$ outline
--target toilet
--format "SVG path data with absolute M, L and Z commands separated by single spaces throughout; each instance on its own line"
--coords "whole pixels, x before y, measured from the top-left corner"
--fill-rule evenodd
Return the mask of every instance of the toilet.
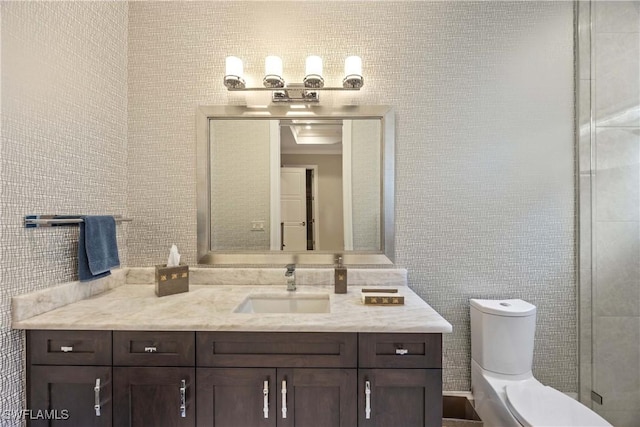
M 536 306 L 518 299 L 502 300 L 492 300 L 470 299 L 472 365 L 471 370 L 471 381 L 476 410 L 486 427 L 541 427 L 545 426 L 564 427 L 583 427 L 612 426 L 607 421 L 585 406 L 561 392 L 542 384 L 534 378 L 531 370 L 533 357 L 536 314 Z

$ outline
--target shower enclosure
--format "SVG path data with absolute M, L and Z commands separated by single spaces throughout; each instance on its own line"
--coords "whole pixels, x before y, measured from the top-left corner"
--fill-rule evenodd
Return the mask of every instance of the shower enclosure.
M 640 1 L 613 2 L 605 1 L 578 1 L 576 5 L 576 58 L 577 172 L 579 227 L 579 287 L 578 298 L 580 334 L 580 400 L 618 427 L 636 426 L 640 417 Z

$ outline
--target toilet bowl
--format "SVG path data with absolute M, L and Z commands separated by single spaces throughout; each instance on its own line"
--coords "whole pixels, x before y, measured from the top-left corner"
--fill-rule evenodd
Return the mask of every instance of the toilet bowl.
M 597 427 L 612 426 L 607 421 L 585 406 L 561 392 L 540 383 L 533 375 L 531 369 L 533 357 L 536 311 L 536 306 L 521 300 L 490 300 L 470 299 L 472 349 L 471 380 L 476 410 L 487 427 Z

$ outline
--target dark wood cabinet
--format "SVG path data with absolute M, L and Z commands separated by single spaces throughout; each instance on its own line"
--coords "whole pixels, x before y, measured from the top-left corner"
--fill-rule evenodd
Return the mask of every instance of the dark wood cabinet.
M 112 425 L 112 368 L 108 366 L 37 366 L 30 366 L 30 388 L 29 393 L 30 425 L 34 427 L 78 426 L 89 427 L 108 427 Z
M 168 427 L 195 426 L 195 407 L 192 394 L 195 383 L 195 368 L 183 367 L 114 367 L 114 383 L 113 387 L 114 405 L 114 425 L 120 427 Z
M 234 427 L 241 426 L 276 427 L 277 407 L 276 401 L 278 390 L 275 369 L 263 368 L 197 368 L 197 381 L 196 402 L 198 426 L 217 427 Z
M 299 369 L 278 369 L 278 385 L 280 385 L 281 394 L 278 415 L 278 427 L 349 427 L 357 425 L 357 369 L 325 369 L 301 368 Z
M 442 334 L 372 333 L 361 333 L 359 337 L 358 405 L 358 427 L 393 427 L 398 426 L 411 427 L 442 426 Z
M 356 401 L 357 377 L 357 369 L 283 368 L 197 368 L 197 414 L 198 426 L 221 427 L 253 426 L 258 427 L 352 427 L 357 425 L 357 405 Z
M 357 378 L 357 333 L 246 333 L 224 332 L 198 332 L 196 336 L 197 348 L 197 406 L 199 426 L 256 427 L 269 426 L 288 427 L 292 426 L 303 427 L 351 427 L 357 424 L 356 400 Z
M 27 344 L 30 363 L 34 365 L 91 365 L 110 366 L 112 362 L 112 331 L 72 330 L 34 330 L 27 333 Z
M 30 422 L 32 426 L 160 427 L 165 426 L 240 427 L 428 427 L 442 425 L 442 334 L 336 333 L 267 333 L 167 331 L 28 331 L 27 365 L 28 409 L 57 410 L 58 419 Z
M 398 426 L 409 427 L 441 426 L 442 420 L 442 388 L 441 371 L 434 369 L 359 369 L 358 394 L 359 406 L 358 427 L 394 427 Z
M 111 331 L 96 331 L 76 330 L 72 331 L 51 330 L 27 331 L 27 394 L 29 411 L 27 417 L 30 426 L 69 427 L 81 426 L 96 427 L 108 427 L 112 425 L 112 400 Z
M 113 331 L 113 365 L 118 366 L 195 366 L 195 333 L 187 331 Z
M 239 332 L 198 332 L 196 336 L 197 348 L 197 365 L 215 367 L 335 367 L 340 368 L 357 367 L 358 333 L 303 333 L 263 332 L 259 333 Z
M 168 427 L 195 426 L 196 421 L 194 393 L 195 385 L 195 333 L 187 331 L 113 331 L 114 397 L 114 425 L 120 427 Z

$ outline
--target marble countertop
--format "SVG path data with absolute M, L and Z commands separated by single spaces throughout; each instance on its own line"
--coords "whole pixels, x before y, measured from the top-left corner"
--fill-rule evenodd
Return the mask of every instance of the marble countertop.
M 398 306 L 382 306 L 364 305 L 361 301 L 361 289 L 366 286 L 349 286 L 347 294 L 334 294 L 331 285 L 299 285 L 295 295 L 328 293 L 330 301 L 330 313 L 287 313 L 269 314 L 235 313 L 235 309 L 250 294 L 277 294 L 287 298 L 293 294 L 280 285 L 191 285 L 189 292 L 161 297 L 155 295 L 154 284 L 123 284 L 100 293 L 27 318 L 15 319 L 11 327 L 15 329 L 116 330 L 158 330 L 312 332 L 376 332 L 447 333 L 452 331 L 452 326 L 431 307 L 407 286 L 394 286 L 405 299 L 405 304 Z

